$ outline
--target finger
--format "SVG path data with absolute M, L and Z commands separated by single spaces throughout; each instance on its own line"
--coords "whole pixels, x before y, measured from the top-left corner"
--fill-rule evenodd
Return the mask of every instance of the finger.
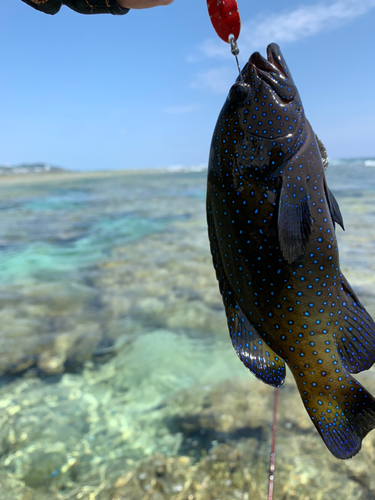
M 163 6 L 170 5 L 175 0 L 117 0 L 119 5 L 124 8 L 135 9 L 143 9 L 150 8 L 158 6 Z

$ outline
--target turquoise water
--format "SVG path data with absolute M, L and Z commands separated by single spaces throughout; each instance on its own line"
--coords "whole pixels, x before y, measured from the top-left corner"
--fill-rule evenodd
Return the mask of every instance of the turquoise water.
M 266 498 L 272 412 L 273 389 L 256 380 L 242 366 L 231 347 L 209 251 L 205 217 L 205 172 L 112 173 L 102 174 L 73 174 L 3 180 L 0 185 L 0 250 L 1 341 L 0 362 L 0 480 L 2 497 L 11 500 L 77 499 L 92 500 L 222 500 Z M 375 495 L 374 472 L 375 432 L 365 439 L 362 452 L 352 461 L 340 462 L 330 456 L 311 424 L 290 375 L 280 393 L 278 420 L 275 498 L 284 500 L 317 499 L 372 499 Z M 342 269 L 370 312 L 375 316 L 375 168 L 366 167 L 361 159 L 332 163 L 328 170 L 329 185 L 338 199 L 347 231 L 338 230 Z M 375 393 L 374 371 L 358 376 Z
M 86 227 L 80 227 L 82 234 L 62 239 L 56 234 L 41 235 L 33 234 L 34 242 L 27 244 L 18 244 L 16 248 L 11 246 L 4 251 L 0 269 L 2 283 L 19 282 L 28 278 L 46 276 L 61 272 L 73 272 L 80 268 L 106 260 L 108 254 L 112 247 L 121 245 L 133 240 L 164 229 L 169 219 L 156 219 L 134 215 L 118 214 L 115 219 L 102 217 L 97 221 L 90 222 Z M 38 207 L 35 212 L 41 210 L 41 206 L 36 202 L 34 206 Z M 45 211 L 51 211 L 48 204 Z M 54 206 L 53 210 L 58 210 Z

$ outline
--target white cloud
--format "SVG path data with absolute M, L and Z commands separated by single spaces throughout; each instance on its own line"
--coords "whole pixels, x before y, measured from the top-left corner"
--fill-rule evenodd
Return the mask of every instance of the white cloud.
M 212 92 L 217 93 L 226 93 L 234 81 L 237 76 L 234 66 L 232 69 L 228 67 L 222 67 L 208 70 L 204 72 L 199 73 L 196 78 L 191 85 L 192 88 L 209 88 Z
M 216 39 L 207 39 L 200 44 L 199 50 L 207 57 L 221 57 L 219 58 L 227 57 L 225 58 L 233 57 L 230 52 L 230 48 L 228 44 L 222 42 Z M 194 58 L 190 57 L 187 62 L 195 62 Z
M 363 15 L 375 7 L 375 0 L 337 0 L 328 4 L 321 2 L 312 5 L 300 7 L 294 10 L 277 14 L 265 13 L 261 14 L 255 19 L 243 22 L 241 35 L 239 41 L 239 47 L 243 52 L 248 53 L 260 49 L 264 50 L 265 46 L 271 42 L 282 43 L 291 43 L 316 34 L 324 30 L 331 30 L 352 21 L 356 17 Z M 228 46 L 221 41 L 210 39 L 205 41 L 200 45 L 199 50 L 204 57 L 212 58 L 232 57 Z M 191 55 L 187 60 L 192 61 L 197 60 Z
M 175 106 L 169 107 L 164 109 L 164 112 L 170 114 L 180 114 L 189 113 L 195 111 L 200 108 L 200 104 L 189 104 L 191 105 L 179 106 Z
M 299 8 L 293 11 L 282 13 L 271 18 L 269 16 L 258 19 L 258 22 L 254 21 L 249 21 L 244 24 L 241 42 L 248 49 L 252 50 L 262 48 L 272 41 L 279 43 L 293 42 L 314 35 L 323 30 L 329 30 L 348 23 L 357 17 L 364 14 L 375 7 L 375 0 L 340 0 L 330 4 L 322 3 Z

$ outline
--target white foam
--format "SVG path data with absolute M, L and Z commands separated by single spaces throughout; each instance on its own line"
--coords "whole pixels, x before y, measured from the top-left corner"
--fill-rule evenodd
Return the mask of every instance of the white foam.
M 207 164 L 201 164 L 197 165 L 193 165 L 189 166 L 185 165 L 177 165 L 166 167 L 165 170 L 169 172 L 199 172 L 203 171 L 207 169 Z

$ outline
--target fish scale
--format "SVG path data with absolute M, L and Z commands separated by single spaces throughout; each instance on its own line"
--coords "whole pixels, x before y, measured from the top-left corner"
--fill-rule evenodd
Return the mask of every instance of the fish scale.
M 292 372 L 307 412 L 331 453 L 341 459 L 350 458 L 360 451 L 362 439 L 375 425 L 375 399 L 350 375 L 371 367 L 375 360 L 374 323 L 340 271 L 335 224 L 344 225 L 337 202 L 328 187 L 325 175 L 327 161 L 325 148 L 316 136 L 306 118 L 298 91 L 278 46 L 272 43 L 267 49 L 268 60 L 257 53 L 253 54 L 230 91 L 217 122 L 211 144 L 207 191 L 207 216 L 211 253 L 225 308 L 232 345 L 243 364 L 258 378 L 271 386 L 280 387 L 285 379 L 285 362 Z

